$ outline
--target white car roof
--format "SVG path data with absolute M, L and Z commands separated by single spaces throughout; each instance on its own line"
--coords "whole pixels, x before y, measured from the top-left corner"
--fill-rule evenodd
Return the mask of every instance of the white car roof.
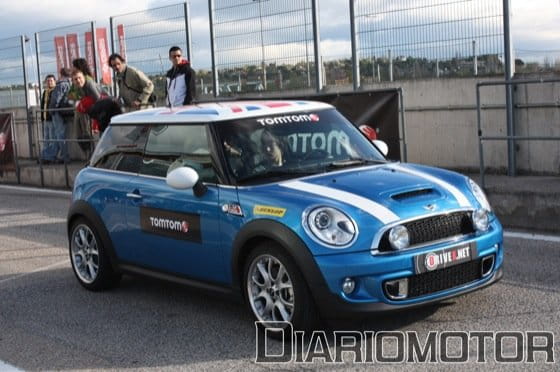
M 325 103 L 313 101 L 289 100 L 272 100 L 268 101 L 233 101 L 206 103 L 169 108 L 163 107 L 137 111 L 113 117 L 110 125 L 131 124 L 162 123 L 215 122 L 236 119 L 241 119 L 261 116 L 282 114 L 333 108 L 333 106 Z

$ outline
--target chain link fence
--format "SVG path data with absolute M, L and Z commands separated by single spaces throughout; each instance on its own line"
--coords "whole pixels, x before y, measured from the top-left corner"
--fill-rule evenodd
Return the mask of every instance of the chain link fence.
M 22 53 L 22 37 L 14 37 L 0 40 L 0 108 L 5 108 L 26 107 L 24 83 L 24 65 Z
M 166 81 L 165 76 L 167 70 L 171 67 L 168 50 L 172 46 L 180 46 L 186 58 L 190 60 L 190 39 L 188 29 L 189 20 L 187 3 L 181 3 L 173 5 L 111 17 L 112 41 L 113 51 L 120 54 L 126 59 L 127 63 L 143 71 L 154 83 L 155 91 L 159 104 L 165 104 Z
M 214 39 L 213 50 L 219 96 L 250 94 L 279 91 L 310 89 L 316 89 L 313 16 L 313 0 L 285 0 L 281 2 L 268 0 L 212 0 L 211 5 L 211 26 Z
M 419 0 L 412 2 L 398 2 L 387 0 L 353 0 L 354 25 L 356 34 L 356 49 L 360 67 L 359 71 L 364 83 L 410 79 L 446 77 L 461 77 L 483 75 L 496 75 L 504 73 L 503 18 L 503 0 Z
M 85 58 L 92 72 L 94 78 L 97 78 L 97 67 L 99 63 L 95 46 L 96 42 L 94 35 L 94 22 L 88 22 L 79 24 L 52 29 L 35 33 L 35 40 L 38 68 L 37 74 L 39 82 L 42 85 L 46 76 L 52 74 L 58 79 L 60 69 L 64 67 L 68 68 L 72 68 L 72 61 L 77 58 Z

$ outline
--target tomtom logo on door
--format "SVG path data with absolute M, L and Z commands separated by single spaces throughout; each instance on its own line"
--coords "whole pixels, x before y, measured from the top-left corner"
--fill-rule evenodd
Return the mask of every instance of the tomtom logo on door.
M 190 214 L 151 208 L 142 207 L 140 210 L 141 227 L 143 232 L 154 234 L 161 235 L 176 239 L 193 241 L 201 243 L 200 224 L 200 216 L 197 214 Z
M 263 126 L 270 125 L 285 124 L 289 123 L 310 122 L 317 122 L 321 118 L 316 114 L 301 114 L 297 115 L 288 115 L 269 118 L 265 118 L 257 119 L 257 122 Z
M 149 217 L 152 227 L 187 233 L 189 228 L 188 222 L 184 221 L 172 220 L 163 218 Z

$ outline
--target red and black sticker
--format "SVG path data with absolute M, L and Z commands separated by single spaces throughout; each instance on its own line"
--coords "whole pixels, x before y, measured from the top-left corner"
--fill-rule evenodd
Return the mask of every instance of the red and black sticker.
M 476 243 L 470 243 L 441 250 L 429 252 L 415 257 L 415 263 L 416 273 L 419 274 L 445 268 L 473 260 L 477 255 Z
M 166 210 L 142 207 L 140 209 L 140 221 L 142 231 L 163 236 L 169 237 L 174 239 L 192 241 L 192 242 L 201 243 L 200 218 L 200 214 L 180 213 Z

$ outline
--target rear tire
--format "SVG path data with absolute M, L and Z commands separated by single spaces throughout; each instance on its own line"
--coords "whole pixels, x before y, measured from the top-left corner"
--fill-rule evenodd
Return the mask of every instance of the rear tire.
M 285 323 L 279 324 L 275 322 L 290 322 L 295 330 L 313 330 L 318 321 L 313 300 L 308 287 L 303 276 L 292 258 L 282 250 L 277 243 L 266 240 L 253 249 L 246 260 L 243 279 L 243 289 L 249 308 L 262 327 L 267 328 L 285 328 L 289 325 Z M 282 332 L 267 332 L 272 338 L 282 338 Z
M 69 249 L 70 259 L 74 273 L 80 284 L 88 290 L 98 291 L 114 287 L 120 282 L 121 275 L 113 270 L 108 254 L 107 250 L 94 226 L 89 221 L 84 218 L 79 218 L 72 224 L 69 243 Z

